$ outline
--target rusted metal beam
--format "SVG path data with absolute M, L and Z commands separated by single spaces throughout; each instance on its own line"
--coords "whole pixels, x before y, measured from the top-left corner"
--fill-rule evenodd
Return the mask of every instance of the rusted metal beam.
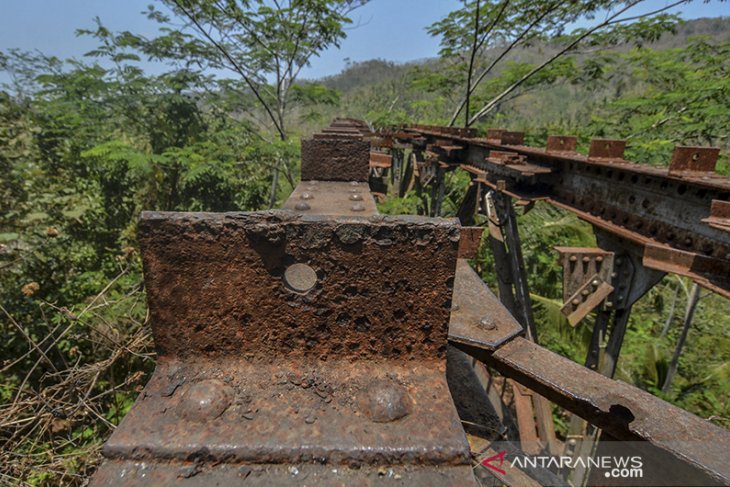
M 449 326 L 449 341 L 477 347 L 483 349 L 495 350 L 501 345 L 516 336 L 524 333 L 523 328 L 500 302 L 480 277 L 469 265 L 468 261 L 464 259 L 458 259 L 454 284 L 452 307 Z
M 589 223 L 643 246 L 664 246 L 703 257 L 730 261 L 730 235 L 718 217 L 711 217 L 711 202 L 718 209 L 730 200 L 730 179 L 713 172 L 718 150 L 713 148 L 677 147 L 669 170 L 632 163 L 624 159 L 625 141 L 606 139 L 593 139 L 588 157 L 575 153 L 575 140 L 564 136 L 550 137 L 547 150 L 523 145 L 518 136 L 504 136 L 509 133 L 502 129 L 488 131 L 486 139 L 449 134 L 438 127 L 416 127 L 413 135 L 428 140 L 446 138 L 465 147 L 466 155 L 453 163 L 465 164 L 482 170 L 490 183 L 504 179 L 506 192 L 524 200 L 545 199 L 558 206 L 573 212 Z M 721 271 L 711 276 L 695 273 L 690 267 L 685 274 L 718 293 L 730 298 L 730 288 L 724 282 Z M 507 151 L 525 159 L 521 165 L 509 165 L 490 157 L 495 152 Z M 723 283 L 712 287 L 714 281 Z
M 301 147 L 301 158 L 302 162 L 301 175 L 301 180 L 348 181 L 358 181 L 367 182 L 370 168 L 370 142 L 350 137 L 347 138 L 330 138 L 302 140 Z
M 458 220 L 380 216 L 359 172 L 369 161 L 369 146 L 356 138 L 344 139 L 312 139 L 303 149 L 305 179 L 285 203 L 286 210 L 248 213 L 142 213 L 138 228 L 152 330 L 158 355 L 156 370 L 139 398 L 102 450 L 107 460 L 93 478 L 92 485 L 148 485 L 231 483 L 243 479 L 254 484 L 283 485 L 307 479 L 320 485 L 373 484 L 391 479 L 410 484 L 473 485 L 468 444 L 445 382 L 445 357 L 459 238 Z M 317 154 L 330 162 L 328 167 L 316 159 Z
M 518 336 L 494 351 L 473 348 L 454 343 L 457 347 L 487 363 L 504 375 L 517 381 L 604 430 L 619 440 L 648 441 L 656 448 L 674 458 L 678 462 L 667 468 L 691 469 L 711 484 L 730 482 L 730 465 L 727 461 L 727 453 L 730 449 L 730 432 L 693 415 L 631 385 L 605 377 Z

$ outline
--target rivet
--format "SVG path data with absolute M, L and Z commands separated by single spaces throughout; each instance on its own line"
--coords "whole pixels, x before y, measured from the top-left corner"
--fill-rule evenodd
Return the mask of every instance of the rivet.
M 373 422 L 380 423 L 391 422 L 399 419 L 409 414 L 411 405 L 411 400 L 406 390 L 403 386 L 384 380 L 380 380 L 372 383 L 366 390 L 361 400 L 361 406 L 366 414 Z
M 301 211 L 305 211 L 311 209 L 310 205 L 308 203 L 304 202 L 300 202 L 295 205 L 295 209 Z
M 600 281 L 598 279 L 594 279 L 591 283 L 593 287 L 598 287 L 600 285 Z
M 308 264 L 297 263 L 289 266 L 285 271 L 284 278 L 287 285 L 294 291 L 303 293 L 308 291 L 314 287 L 317 281 L 317 277 L 316 273 Z
M 491 330 L 496 329 L 496 324 L 492 318 L 488 315 L 484 315 L 480 320 L 480 325 L 484 326 L 486 329 Z
M 365 206 L 364 205 L 360 203 L 357 203 L 351 206 L 351 210 L 357 212 L 363 211 L 365 210 Z
M 349 198 L 350 200 L 355 201 L 362 201 L 363 199 L 362 195 L 358 194 L 351 194 Z
M 313 199 L 314 197 L 311 193 L 305 192 L 300 195 L 301 200 L 302 199 L 305 200 Z
M 222 382 L 217 380 L 204 380 L 190 386 L 184 394 L 177 408 L 178 413 L 183 417 L 190 420 L 205 420 L 217 418 L 230 406 L 234 394 L 231 388 Z

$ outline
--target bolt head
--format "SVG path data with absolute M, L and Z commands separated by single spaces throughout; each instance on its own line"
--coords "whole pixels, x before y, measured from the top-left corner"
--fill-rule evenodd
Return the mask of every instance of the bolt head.
M 361 406 L 365 413 L 373 422 L 380 423 L 391 422 L 407 416 L 410 412 L 412 405 L 412 401 L 406 389 L 402 385 L 385 380 L 379 380 L 374 382 L 365 390 L 361 400 Z
M 295 209 L 299 211 L 305 211 L 311 209 L 310 205 L 308 203 L 302 202 L 300 202 L 295 205 Z
M 492 330 L 497 328 L 497 326 L 495 322 L 489 315 L 484 315 L 480 320 L 480 325 L 487 329 L 488 330 Z
M 179 415 L 187 419 L 195 421 L 203 421 L 217 418 L 229 407 L 234 396 L 232 388 L 219 380 L 211 379 L 201 381 L 193 384 L 188 388 L 182 396 L 181 401 L 176 408 Z
M 296 263 L 287 268 L 284 275 L 284 279 L 288 287 L 293 290 L 300 293 L 305 293 L 312 289 L 317 284 L 317 274 L 309 265 L 301 263 Z

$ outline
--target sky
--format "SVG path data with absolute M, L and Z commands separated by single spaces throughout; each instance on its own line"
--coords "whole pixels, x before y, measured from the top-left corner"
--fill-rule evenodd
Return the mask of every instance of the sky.
M 39 51 L 62 58 L 80 57 L 97 45 L 94 39 L 75 36 L 76 28 L 94 28 L 93 20 L 97 15 L 106 26 L 113 30 L 127 30 L 151 36 L 156 32 L 157 26 L 140 14 L 152 0 L 0 0 L 0 50 L 16 48 Z M 343 41 L 340 49 L 330 49 L 312 61 L 312 66 L 302 71 L 302 77 L 311 79 L 336 74 L 344 68 L 346 59 L 356 62 L 377 58 L 398 62 L 404 62 L 436 56 L 438 52 L 438 40 L 429 36 L 424 29 L 459 6 L 459 0 L 373 0 L 352 14 L 353 26 L 348 29 L 348 37 Z M 730 2 L 696 0 L 678 9 L 683 18 L 730 16 Z M 670 3 L 665 0 L 648 0 L 643 8 L 650 11 Z

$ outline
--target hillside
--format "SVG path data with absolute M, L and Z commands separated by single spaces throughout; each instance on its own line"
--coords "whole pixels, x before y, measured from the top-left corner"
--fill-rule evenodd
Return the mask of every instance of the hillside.
M 462 85 L 455 83 L 442 89 L 442 93 L 427 92 L 417 80 L 425 74 L 444 72 L 449 63 L 437 57 L 400 64 L 381 59 L 350 63 L 340 74 L 316 80 L 341 94 L 340 104 L 335 108 L 322 107 L 318 123 L 338 114 L 361 118 L 376 123 L 380 120 L 392 122 L 417 121 L 442 124 L 447 123 Z M 595 84 L 577 82 L 566 77 L 551 84 L 524 90 L 511 100 L 503 103 L 495 114 L 500 124 L 521 129 L 553 127 L 571 128 L 589 123 L 598 108 L 623 94 L 625 89 L 636 86 L 636 81 L 624 75 L 611 78 Z M 717 44 L 730 41 L 730 17 L 697 19 L 680 23 L 675 33 L 666 33 L 657 41 L 645 44 L 638 49 L 662 51 L 684 47 L 699 35 Z M 542 43 L 512 52 L 485 81 L 499 77 L 510 63 L 536 63 L 555 52 L 556 47 Z M 576 64 L 592 61 L 601 48 L 592 47 L 573 56 Z M 623 44 L 602 50 L 601 55 L 626 53 L 632 48 Z M 307 135 L 315 130 L 316 124 L 302 123 L 302 135 Z M 492 58 L 499 49 L 486 52 L 485 58 Z

